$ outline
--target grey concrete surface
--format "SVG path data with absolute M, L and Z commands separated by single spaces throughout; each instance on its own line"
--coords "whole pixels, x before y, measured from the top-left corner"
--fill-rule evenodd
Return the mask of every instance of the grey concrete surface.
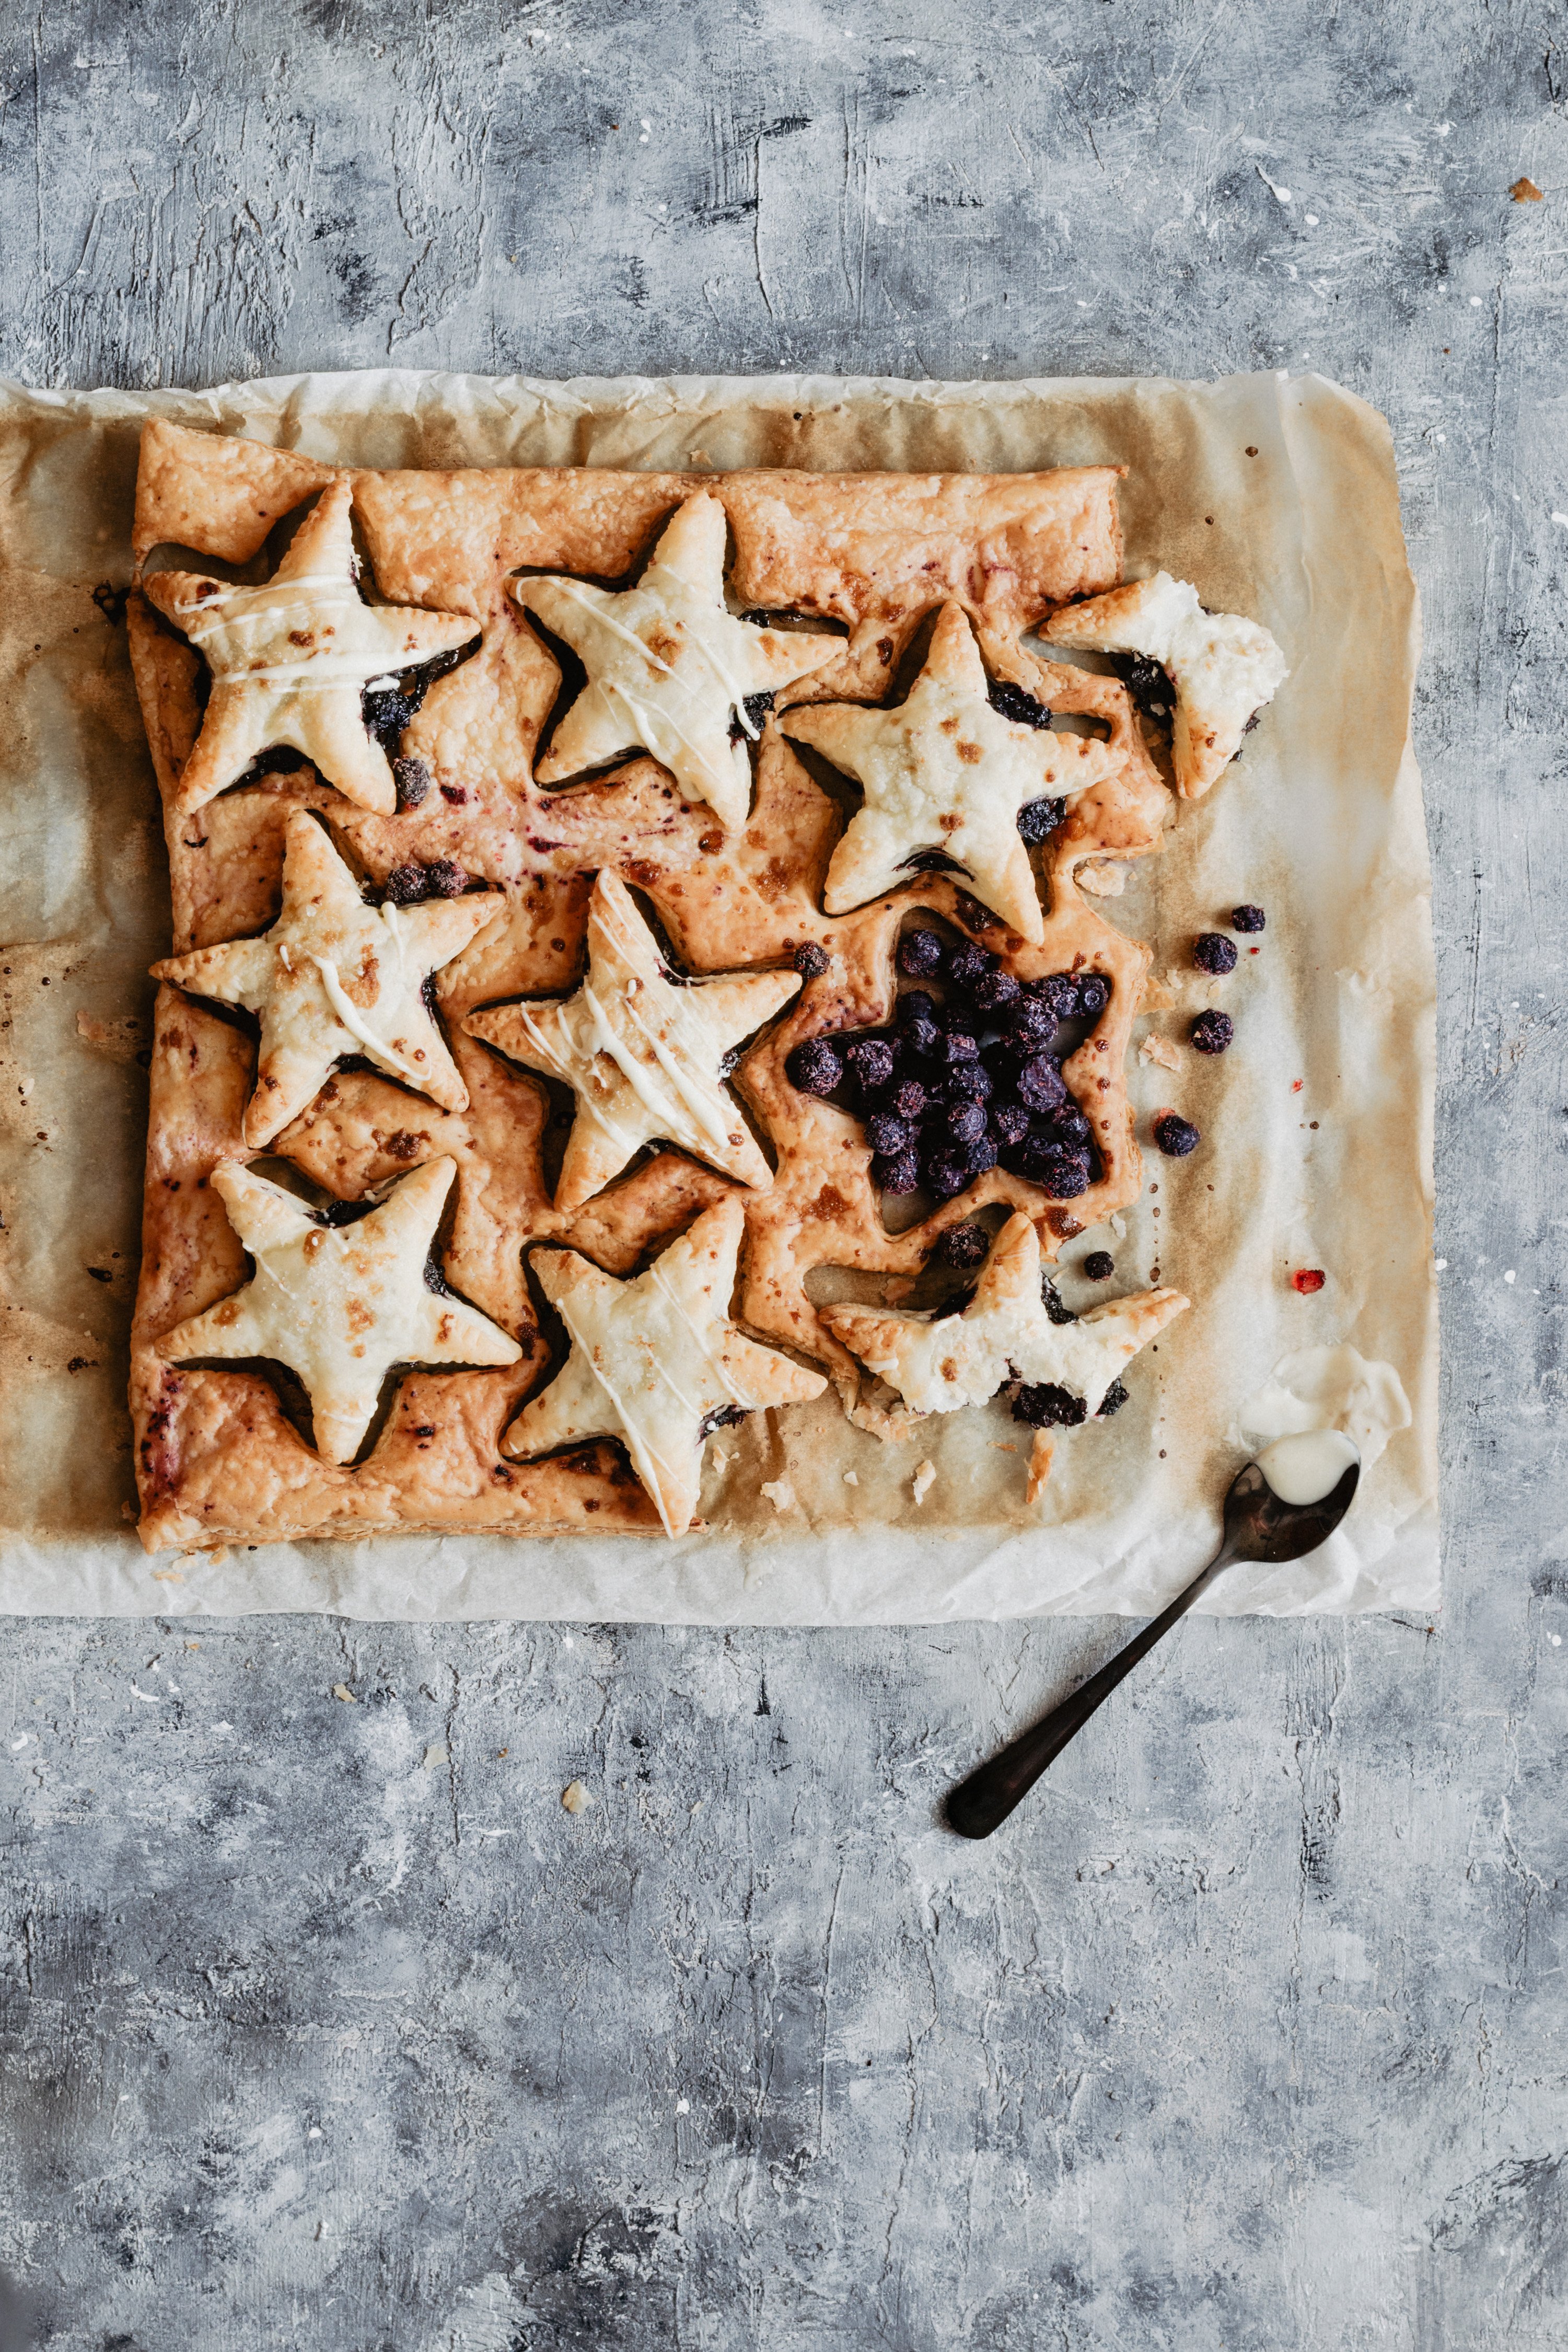
M 76 2352 L 541 2352 L 601 2345 L 635 2352 L 1557 2351 L 1568 2331 L 1563 1758 L 1568 1724 L 1568 1522 L 1563 1462 L 1564 648 L 1568 44 L 1561 10 L 1508 0 L 1359 5 L 820 0 L 261 0 L 13 1 L 0 15 L 0 368 L 38 384 L 203 383 L 257 372 L 393 362 L 553 373 L 800 367 L 952 376 L 1319 367 L 1391 415 L 1429 635 L 1418 723 L 1437 874 L 1448 1599 L 1437 1622 L 1194 1622 L 1097 1722 L 1008 1833 L 971 1850 L 936 1825 L 943 1783 L 1112 1645 L 1106 1623 L 827 1634 L 16 1622 L 1 1625 L 0 2259 L 33 2297 L 41 2341 Z

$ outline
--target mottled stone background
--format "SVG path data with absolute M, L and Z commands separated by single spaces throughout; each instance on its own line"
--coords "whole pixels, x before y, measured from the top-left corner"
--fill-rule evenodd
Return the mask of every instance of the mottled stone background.
M 153 384 L 381 363 L 570 373 L 809 368 L 940 375 L 1321 368 L 1392 417 L 1430 643 L 1417 725 L 1431 810 L 1440 957 L 1448 1599 L 1439 1622 L 1194 1622 L 1095 1723 L 1009 1832 L 968 1849 L 935 1825 L 944 1783 L 1113 1645 L 1108 1622 L 819 1633 L 8 1622 L 3 1641 L 0 2258 L 35 2296 L 42 2341 L 77 2352 L 538 2352 L 588 2346 L 680 2352 L 1309 2352 L 1558 2351 L 1568 2333 L 1568 2127 L 1563 1998 L 1568 1517 L 1563 1485 L 1564 649 L 1568 37 L 1560 8 L 1510 0 L 1359 5 L 810 0 L 58 0 L 0 9 L 0 367 L 36 384 Z

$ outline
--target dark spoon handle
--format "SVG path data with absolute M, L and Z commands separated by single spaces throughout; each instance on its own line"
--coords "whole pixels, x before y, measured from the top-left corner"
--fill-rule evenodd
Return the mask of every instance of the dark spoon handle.
M 1220 1570 L 1235 1558 L 1228 1544 L 1176 1599 L 1074 1693 L 969 1775 L 950 1795 L 945 1810 L 948 1825 L 959 1834 L 975 1841 L 989 1835 L 1010 1813 L 1049 1766 L 1130 1672 L 1196 1602 Z

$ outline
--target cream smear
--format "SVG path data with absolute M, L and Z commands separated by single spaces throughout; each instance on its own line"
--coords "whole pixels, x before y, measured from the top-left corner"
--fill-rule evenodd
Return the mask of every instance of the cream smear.
M 1353 1346 L 1343 1345 L 1300 1349 L 1279 1360 L 1266 1382 L 1241 1408 L 1233 1441 L 1257 1454 L 1278 1439 L 1309 1432 L 1339 1431 L 1351 1440 L 1365 1469 L 1381 1455 L 1392 1437 L 1413 1422 L 1410 1404 L 1396 1370 L 1385 1360 L 1364 1359 Z
M 1257 1465 L 1276 1497 L 1291 1506 L 1309 1506 L 1322 1501 L 1334 1490 L 1346 1470 L 1359 1461 L 1358 1449 L 1343 1433 L 1332 1428 L 1290 1434 L 1275 1440 L 1260 1454 Z

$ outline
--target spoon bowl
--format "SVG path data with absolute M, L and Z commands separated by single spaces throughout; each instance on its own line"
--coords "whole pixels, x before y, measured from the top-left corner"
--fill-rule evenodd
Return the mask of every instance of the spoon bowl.
M 950 1795 L 945 1811 L 949 1827 L 966 1838 L 983 1839 L 1005 1820 L 1049 1765 L 1137 1663 L 1189 1610 L 1223 1570 L 1238 1561 L 1275 1566 L 1304 1557 L 1322 1547 L 1347 1514 L 1358 1487 L 1361 1462 L 1347 1440 L 1336 1439 L 1331 1465 L 1350 1456 L 1336 1482 L 1304 1501 L 1286 1501 L 1271 1486 L 1260 1461 L 1249 1462 L 1234 1479 L 1225 1499 L 1223 1540 L 1216 1556 L 1170 1604 L 1077 1691 L 965 1780 Z M 1313 1474 L 1327 1458 L 1321 1433 L 1316 1433 L 1304 1483 L 1310 1494 L 1320 1485 Z M 1283 1485 L 1291 1483 L 1275 1465 L 1286 1446 L 1304 1448 L 1304 1440 L 1284 1440 L 1267 1449 L 1264 1458 Z M 1301 1475 L 1303 1453 L 1288 1465 Z

